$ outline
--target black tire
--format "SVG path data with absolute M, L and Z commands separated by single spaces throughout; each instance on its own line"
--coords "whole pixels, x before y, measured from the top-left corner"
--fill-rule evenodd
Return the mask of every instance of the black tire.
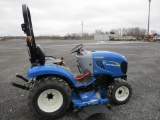
M 71 100 L 71 91 L 67 83 L 65 83 L 62 79 L 58 79 L 53 77 L 48 77 L 44 79 L 40 79 L 37 83 L 36 82 L 32 89 L 30 89 L 28 99 L 28 104 L 30 109 L 40 117 L 42 118 L 49 119 L 54 119 L 61 116 L 68 108 L 70 104 Z M 47 104 L 51 104 L 52 105 L 47 105 Z M 51 107 L 51 106 L 55 106 L 56 107 Z M 48 103 L 47 101 L 48 99 Z
M 130 100 L 132 94 L 132 90 L 131 85 L 129 85 L 126 81 L 122 80 L 118 80 L 112 83 L 111 84 L 108 88 L 109 89 L 110 97 L 112 98 L 110 98 L 114 103 L 119 105 L 124 104 L 129 101 L 129 98 Z

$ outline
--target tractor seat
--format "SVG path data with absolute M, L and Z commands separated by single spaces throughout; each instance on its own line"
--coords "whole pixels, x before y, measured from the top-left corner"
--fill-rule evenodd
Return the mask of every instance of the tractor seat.
M 38 62 L 40 65 L 49 64 L 54 64 L 59 65 L 63 62 L 62 61 L 61 59 L 56 59 L 56 57 L 50 56 L 45 56 L 45 52 L 44 51 L 39 44 L 36 45 L 37 55 Z
M 61 59 L 56 59 L 55 57 L 51 56 L 45 56 L 45 64 L 51 64 L 49 63 L 53 64 L 60 65 L 62 61 Z

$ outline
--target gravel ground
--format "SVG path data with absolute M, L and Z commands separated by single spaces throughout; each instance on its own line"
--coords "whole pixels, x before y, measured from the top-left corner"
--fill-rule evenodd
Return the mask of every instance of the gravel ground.
M 117 52 L 123 54 L 127 58 L 129 63 L 128 74 L 128 81 L 132 86 L 133 90 L 133 94 L 129 102 L 123 105 L 117 106 L 113 105 L 112 110 L 106 114 L 93 115 L 87 120 L 95 120 L 99 119 L 104 120 L 160 120 L 160 44 L 155 43 L 131 42 L 110 42 L 87 40 L 89 41 L 84 40 L 80 41 L 71 40 L 63 41 L 40 40 L 36 41 L 42 45 L 47 55 L 53 55 L 57 57 L 57 58 L 62 56 L 65 58 L 66 66 L 67 64 L 74 73 L 78 72 L 76 65 L 76 60 L 74 55 L 69 54 L 70 50 L 76 45 L 80 43 L 84 43 L 87 50 L 101 50 Z M 25 76 L 25 74 L 30 65 L 28 58 L 28 54 L 26 49 L 25 40 L 10 40 L 6 41 L 0 41 L 0 120 L 38 120 L 38 118 L 28 109 L 27 102 L 28 91 L 22 90 L 11 86 L 10 83 L 12 81 L 22 83 L 22 81 L 17 79 L 15 76 L 17 72 Z M 63 116 L 56 120 L 80 120 L 77 114 L 73 114 L 71 111 L 67 111 Z

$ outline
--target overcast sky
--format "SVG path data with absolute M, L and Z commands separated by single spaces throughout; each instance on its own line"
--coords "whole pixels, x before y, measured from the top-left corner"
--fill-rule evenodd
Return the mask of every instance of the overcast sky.
M 21 24 L 23 23 L 22 8 L 22 4 L 27 4 L 31 12 L 33 26 L 35 35 L 65 35 L 69 33 L 81 33 L 82 27 L 81 23 L 83 20 L 84 26 L 84 32 L 91 33 L 95 31 L 95 29 L 100 29 L 104 31 L 108 31 L 115 28 L 119 28 L 138 27 L 142 28 L 147 29 L 148 15 L 148 4 L 149 4 L 148 0 L 0 0 L 0 28 L 1 28 L 0 32 L 0 36 L 11 35 L 24 35 L 21 29 Z M 151 13 L 150 26 L 150 30 L 155 30 L 160 33 L 160 0 L 151 0 Z

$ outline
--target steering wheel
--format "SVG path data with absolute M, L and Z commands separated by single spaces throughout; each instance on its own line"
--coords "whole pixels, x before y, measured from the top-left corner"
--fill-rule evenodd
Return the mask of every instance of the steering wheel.
M 70 54 L 77 52 L 77 54 L 81 54 L 80 53 L 81 48 L 85 45 L 81 44 L 79 45 L 78 45 L 74 48 L 71 50 Z

